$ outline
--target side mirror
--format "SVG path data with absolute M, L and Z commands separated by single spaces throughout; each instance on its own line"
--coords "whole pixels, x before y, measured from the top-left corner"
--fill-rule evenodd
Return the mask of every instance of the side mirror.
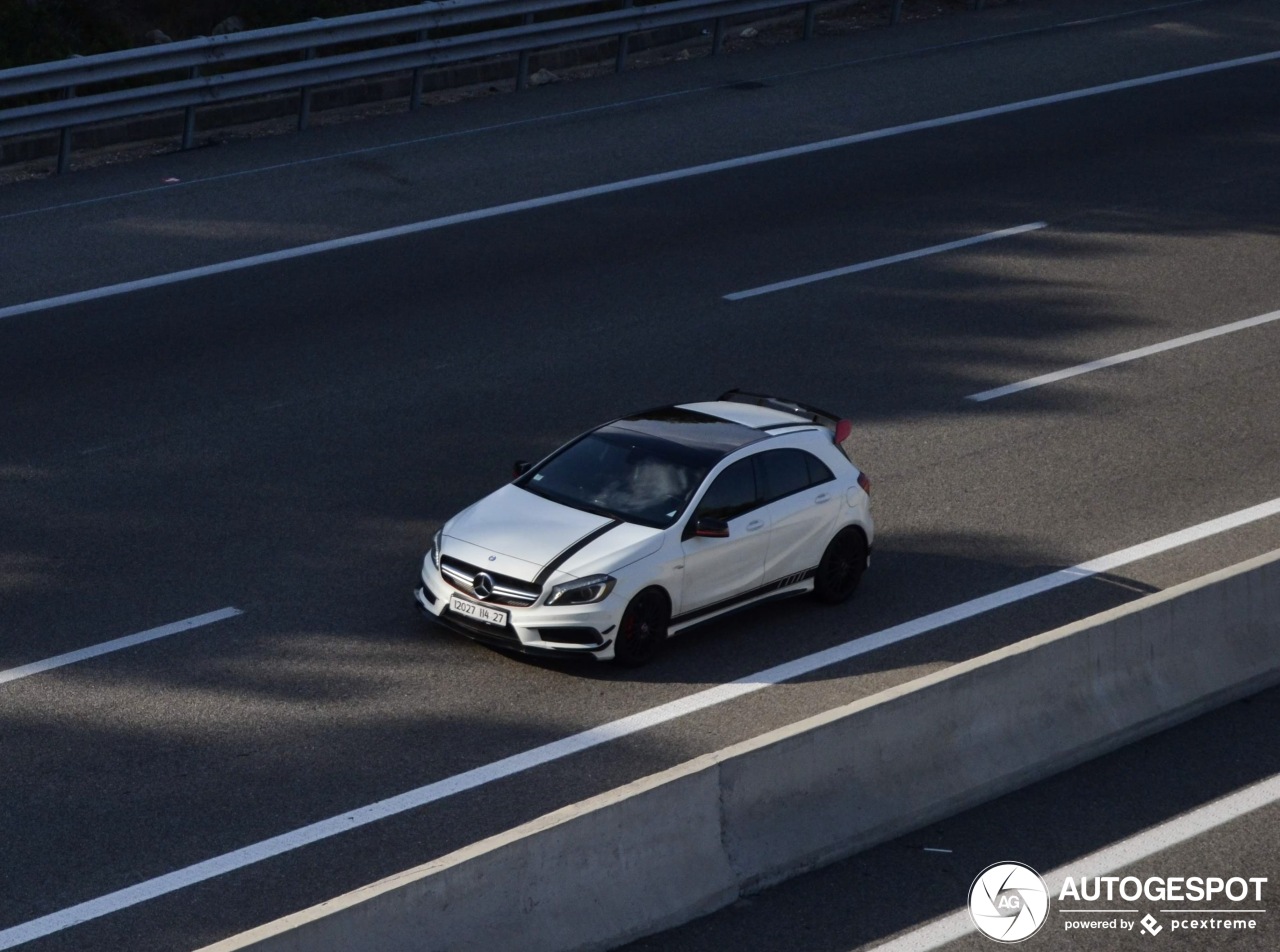
M 514 479 L 527 472 L 531 468 L 531 464 L 528 460 L 519 459 L 514 461 L 512 474 Z
M 701 517 L 696 520 L 694 535 L 699 537 L 712 538 L 728 538 L 730 534 L 729 526 L 726 521 L 709 517 Z

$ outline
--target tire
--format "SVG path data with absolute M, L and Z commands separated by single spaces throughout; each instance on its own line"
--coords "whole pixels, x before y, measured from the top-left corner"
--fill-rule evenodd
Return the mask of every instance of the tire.
M 861 529 L 851 525 L 840 531 L 827 546 L 815 574 L 814 595 L 820 601 L 827 604 L 839 604 L 851 597 L 857 588 L 866 565 L 868 552 L 866 538 Z
M 669 601 L 665 593 L 659 588 L 651 587 L 640 592 L 631 600 L 620 621 L 614 647 L 614 659 L 620 666 L 637 667 L 646 663 L 656 655 L 666 640 L 671 611 Z

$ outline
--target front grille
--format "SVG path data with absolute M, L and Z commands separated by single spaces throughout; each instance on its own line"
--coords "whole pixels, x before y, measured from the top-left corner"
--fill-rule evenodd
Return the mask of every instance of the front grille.
M 442 575 L 452 586 L 469 595 L 487 603 L 523 607 L 532 605 L 541 594 L 541 588 L 535 584 L 498 573 L 446 556 L 441 559 L 440 569 Z M 493 579 L 494 587 L 492 595 L 482 599 L 475 593 L 473 580 L 482 570 Z

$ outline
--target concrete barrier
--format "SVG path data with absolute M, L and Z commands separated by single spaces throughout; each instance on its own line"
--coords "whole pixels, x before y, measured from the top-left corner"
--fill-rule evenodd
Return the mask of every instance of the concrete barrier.
M 348 895 L 208 947 L 204 952 L 384 952 L 518 948 L 531 952 L 606 949 L 708 912 L 741 894 L 845 856 L 998 795 L 1280 681 L 1280 551 L 1009 647 L 611 791 Z
M 568 807 L 424 865 L 214 945 L 205 950 L 333 950 L 337 952 L 420 952 L 424 950 L 553 950 L 566 948 L 566 935 L 573 934 L 573 948 L 608 948 L 616 935 L 637 936 L 683 922 L 729 903 L 739 892 L 720 840 L 719 784 L 713 756 L 707 756 L 696 770 L 683 765 Z

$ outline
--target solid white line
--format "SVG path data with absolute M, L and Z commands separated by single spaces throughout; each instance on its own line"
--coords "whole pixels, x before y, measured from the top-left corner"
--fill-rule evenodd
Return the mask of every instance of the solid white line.
M 1108 874 L 1130 866 L 1249 813 L 1280 800 L 1280 773 L 1218 800 L 1058 868 L 1044 876 L 1050 895 L 1057 896 L 1066 878 Z M 967 911 L 960 910 L 873 948 L 870 952 L 929 952 L 976 931 Z M 1059 912 L 1083 912 L 1088 910 L 1058 909 Z
M 603 195 L 810 154 L 876 140 L 973 121 L 1095 96 L 1279 60 L 1280 50 L 1080 89 L 801 145 L 593 186 L 355 235 L 162 275 L 0 308 L 0 319 L 114 296 L 140 290 L 364 244 Z
M 856 657 L 1119 566 L 1280 513 L 1280 497 L 1267 502 L 1035 579 L 765 670 L 587 730 L 274 837 L 0 931 L 0 951 L 323 840 L 336 835 L 484 785 Z
M 1280 319 L 1280 310 L 1223 325 L 1108 357 L 1077 365 L 1020 382 L 969 395 L 966 399 L 982 402 L 1058 381 L 1096 370 L 1102 369 L 1275 321 Z
M 40 673 L 165 637 L 240 615 L 240 610 L 228 607 L 155 628 L 17 667 L 0 671 L 0 685 Z
M 881 267 L 1014 236 L 1041 229 L 1047 226 L 1047 222 L 1035 222 L 988 233 L 877 259 L 724 295 L 725 300 L 736 301 Z

